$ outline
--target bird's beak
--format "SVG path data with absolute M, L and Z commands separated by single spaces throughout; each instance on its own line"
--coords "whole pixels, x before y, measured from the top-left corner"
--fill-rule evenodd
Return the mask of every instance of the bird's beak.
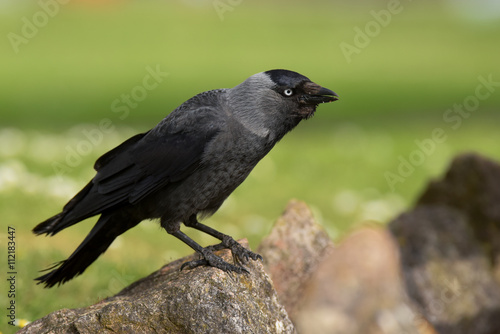
M 339 96 L 334 92 L 329 89 L 323 87 L 312 82 L 306 82 L 303 87 L 306 94 L 302 96 L 301 101 L 299 102 L 306 104 L 312 104 L 316 105 L 322 103 L 326 103 L 335 101 L 339 99 Z

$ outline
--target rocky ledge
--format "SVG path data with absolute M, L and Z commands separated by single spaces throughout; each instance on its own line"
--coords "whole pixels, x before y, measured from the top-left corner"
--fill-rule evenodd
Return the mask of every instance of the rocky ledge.
M 236 275 L 205 267 L 180 271 L 182 263 L 193 259 L 195 255 L 175 261 L 131 285 L 116 295 L 84 308 L 58 310 L 30 324 L 19 333 L 306 333 L 393 334 L 409 333 L 491 334 L 500 332 L 500 164 L 475 154 L 465 154 L 454 159 L 443 179 L 431 182 L 412 208 L 387 224 L 366 223 L 335 245 L 314 219 L 309 209 L 303 202 L 292 200 L 258 249 L 266 262 L 251 261 L 246 264 L 250 274 Z M 228 250 L 217 252 L 225 261 L 234 261 Z M 239 240 L 246 246 L 246 240 Z

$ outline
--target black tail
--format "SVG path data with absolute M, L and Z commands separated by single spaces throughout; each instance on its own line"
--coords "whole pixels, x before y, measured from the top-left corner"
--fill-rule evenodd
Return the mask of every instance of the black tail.
M 50 218 L 39 224 L 33 229 L 33 233 L 39 235 L 41 234 L 54 235 L 61 230 L 70 226 L 82 220 L 95 215 L 95 213 L 81 214 L 72 214 L 72 210 L 82 201 L 92 189 L 93 185 L 92 180 L 76 195 L 65 205 L 62 212 Z
M 62 212 L 50 218 L 39 224 L 32 230 L 35 234 L 39 235 L 45 233 L 49 235 L 53 235 L 55 234 L 62 229 L 64 229 L 60 227 L 63 225 L 64 221 L 65 212 Z
M 53 266 L 47 269 L 52 271 L 37 278 L 38 284 L 45 284 L 46 289 L 58 284 L 62 284 L 81 274 L 91 264 L 108 248 L 116 237 L 138 224 L 141 221 L 131 220 L 129 216 L 115 214 L 110 215 L 102 215 L 90 232 L 84 240 L 68 259 L 57 263 Z

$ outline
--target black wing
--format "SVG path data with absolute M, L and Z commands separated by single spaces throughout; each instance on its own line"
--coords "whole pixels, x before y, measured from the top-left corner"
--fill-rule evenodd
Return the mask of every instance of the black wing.
M 124 205 L 137 203 L 150 194 L 172 182 L 179 181 L 186 177 L 199 167 L 206 146 L 219 131 L 221 124 L 220 120 L 215 120 L 215 113 L 208 108 L 191 110 L 191 115 L 182 118 L 182 123 L 177 120 L 167 119 L 162 129 L 156 128 L 146 133 L 137 135 L 129 139 L 114 149 L 101 156 L 95 163 L 96 175 L 90 183 L 85 187 L 64 207 L 63 212 L 39 224 L 33 231 L 38 234 L 44 233 L 53 234 L 82 220 L 104 212 Z
M 128 147 L 119 147 L 101 157 L 96 163 L 97 173 L 92 182 L 99 195 L 100 201 L 93 210 L 103 211 L 110 207 L 123 202 L 135 204 L 153 192 L 164 187 L 169 183 L 182 180 L 199 167 L 206 146 L 219 130 L 212 127 L 207 127 L 208 131 L 200 131 L 199 126 L 195 129 L 189 129 L 171 133 L 149 133 Z
M 190 131 L 158 136 L 146 136 L 131 148 L 113 158 L 104 165 L 100 166 L 97 174 L 93 180 L 93 184 L 97 187 L 97 192 L 107 198 L 106 202 L 114 203 L 126 200 L 129 204 L 135 204 L 148 195 L 172 182 L 179 181 L 191 174 L 199 165 L 206 145 L 218 131 L 213 131 L 206 133 Z

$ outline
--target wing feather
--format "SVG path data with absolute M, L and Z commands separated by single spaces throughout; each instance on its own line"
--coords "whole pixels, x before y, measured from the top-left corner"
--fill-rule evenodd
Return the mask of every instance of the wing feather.
M 194 172 L 200 165 L 206 146 L 220 130 L 221 122 L 215 122 L 213 110 L 205 107 L 203 112 L 197 111 L 196 119 L 190 118 L 192 126 L 182 126 L 161 131 L 154 131 L 132 137 L 116 148 L 107 153 L 97 160 L 96 165 L 97 173 L 92 182 L 94 187 L 80 203 L 85 205 L 78 205 L 85 211 L 89 210 L 96 214 L 117 205 L 128 204 L 136 204 L 149 195 L 171 183 L 180 181 Z M 212 126 L 205 126 L 208 122 Z
M 171 183 L 180 181 L 194 172 L 200 166 L 207 144 L 217 135 L 224 123 L 218 116 L 217 110 L 210 107 L 200 106 L 196 108 L 186 109 L 178 108 L 150 131 L 132 137 L 100 157 L 93 166 L 97 172 L 94 178 L 76 195 L 68 202 L 61 213 L 39 224 L 34 230 L 38 234 L 44 233 L 53 234 L 82 220 L 105 212 L 124 205 L 134 205 L 149 195 Z

